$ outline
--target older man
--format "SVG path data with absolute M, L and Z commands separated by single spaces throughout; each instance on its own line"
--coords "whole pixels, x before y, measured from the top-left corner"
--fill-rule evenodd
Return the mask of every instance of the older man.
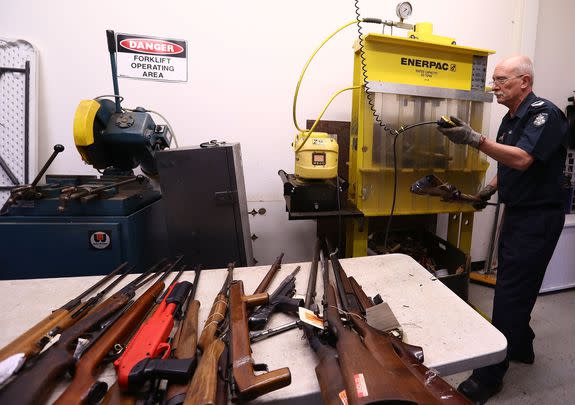
M 503 378 L 508 368 L 510 360 L 530 364 L 534 362 L 533 340 L 535 335 L 529 324 L 532 311 L 548 264 L 551 258 L 564 224 L 564 201 L 561 184 L 566 154 L 567 121 L 561 110 L 549 101 L 538 97 L 532 91 L 534 74 L 531 60 L 525 56 L 516 56 L 504 60 L 496 66 L 493 75 L 493 90 L 498 103 L 505 105 L 510 110 L 503 118 L 495 141 L 488 139 L 475 131 L 456 117 L 451 118 L 458 126 L 449 129 L 439 128 L 453 143 L 472 145 L 498 162 L 497 174 L 478 195 L 486 203 L 495 192 L 499 191 L 499 200 L 506 206 L 500 237 L 497 281 L 495 291 L 492 322 L 508 339 L 507 358 L 501 363 L 475 370 L 472 375 L 459 386 L 458 390 L 475 402 L 481 404 L 501 389 Z

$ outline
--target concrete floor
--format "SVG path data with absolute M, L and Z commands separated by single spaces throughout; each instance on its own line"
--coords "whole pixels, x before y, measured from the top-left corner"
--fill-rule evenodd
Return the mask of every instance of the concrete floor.
M 512 363 L 505 377 L 503 390 L 489 401 L 489 404 L 519 404 L 523 405 L 538 404 L 575 404 L 575 289 L 545 294 L 539 296 L 532 314 L 531 326 L 537 335 L 534 341 L 535 363 L 531 365 Z M 490 317 L 492 310 L 493 288 L 471 283 L 469 293 L 469 302 Z M 446 377 L 447 381 L 455 387 L 470 375 L 470 372 Z

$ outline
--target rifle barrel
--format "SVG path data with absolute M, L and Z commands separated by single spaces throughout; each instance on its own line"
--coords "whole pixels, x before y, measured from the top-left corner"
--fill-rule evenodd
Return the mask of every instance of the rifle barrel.
M 278 271 L 281 267 L 281 263 L 284 255 L 283 251 L 276 259 L 269 270 L 264 278 L 260 283 L 256 289 L 253 294 L 259 294 L 265 292 Z
M 128 262 L 124 262 L 115 269 L 110 273 L 97 282 L 86 290 L 70 301 L 59 308 L 62 309 L 69 310 L 73 309 L 79 305 L 82 299 L 90 294 L 106 283 L 128 265 Z
M 321 242 L 317 238 L 314 247 L 313 258 L 310 269 L 310 272 L 308 280 L 308 287 L 306 292 L 305 301 L 305 308 L 310 309 L 315 299 L 316 293 L 316 286 L 317 274 L 319 258 L 321 247 Z

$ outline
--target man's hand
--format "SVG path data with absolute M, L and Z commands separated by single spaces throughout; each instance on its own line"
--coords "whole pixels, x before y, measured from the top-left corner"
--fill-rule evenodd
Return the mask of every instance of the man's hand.
M 478 210 L 484 209 L 487 205 L 487 203 L 493 195 L 497 191 L 496 188 L 491 185 L 487 185 L 475 196 L 479 198 L 483 201 L 479 201 L 472 204 L 475 209 Z
M 481 134 L 476 132 L 466 123 L 457 117 L 451 115 L 451 119 L 457 126 L 448 128 L 444 128 L 438 125 L 438 130 L 449 138 L 449 140 L 457 144 L 467 144 L 478 149 L 481 142 Z

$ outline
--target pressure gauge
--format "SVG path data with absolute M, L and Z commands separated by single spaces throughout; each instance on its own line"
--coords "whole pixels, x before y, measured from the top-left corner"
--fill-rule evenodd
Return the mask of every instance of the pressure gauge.
M 397 15 L 402 21 L 411 15 L 413 10 L 412 9 L 412 5 L 408 2 L 402 2 L 397 5 L 396 9 L 396 13 Z

